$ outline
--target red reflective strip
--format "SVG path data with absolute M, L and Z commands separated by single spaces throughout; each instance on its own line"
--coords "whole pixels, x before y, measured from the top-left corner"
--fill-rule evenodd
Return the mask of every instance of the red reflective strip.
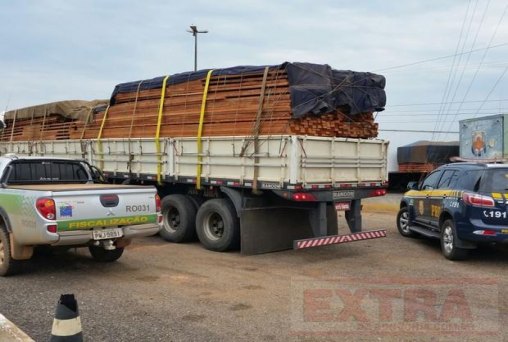
M 344 235 L 331 236 L 319 238 L 312 238 L 308 240 L 301 241 L 297 241 L 295 249 L 324 246 L 327 245 L 358 241 L 377 238 L 386 236 L 386 231 L 380 230 L 381 231 L 376 231 L 362 232 Z

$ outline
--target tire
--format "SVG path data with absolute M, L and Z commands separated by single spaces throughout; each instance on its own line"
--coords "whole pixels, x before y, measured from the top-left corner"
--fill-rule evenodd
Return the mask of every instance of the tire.
M 414 232 L 409 229 L 409 213 L 407 207 L 402 207 L 399 211 L 397 215 L 397 228 L 400 234 L 405 237 L 409 237 L 414 238 L 418 236 L 418 234 Z
M 199 208 L 196 219 L 196 229 L 199 240 L 207 249 L 220 252 L 240 248 L 240 224 L 234 207 L 230 201 L 226 199 L 213 199 L 207 201 Z
M 445 257 L 450 260 L 461 260 L 465 259 L 468 255 L 469 250 L 460 248 L 456 246 L 457 238 L 455 226 L 452 220 L 445 220 L 441 227 L 441 240 L 440 238 L 441 248 L 442 252 Z
M 10 249 L 10 241 L 9 234 L 4 226 L 0 224 L 0 276 L 8 276 L 14 274 L 18 272 L 20 267 L 21 261 L 12 259 Z
M 90 253 L 95 260 L 101 262 L 113 262 L 117 260 L 122 256 L 124 249 L 123 247 L 114 249 L 115 250 L 105 250 L 104 248 L 96 246 L 89 246 L 89 249 Z
M 196 233 L 195 222 L 197 209 L 193 201 L 188 196 L 176 194 L 164 197 L 161 203 L 161 208 L 163 219 L 163 225 L 159 233 L 165 240 L 177 243 L 195 240 L 196 238 Z

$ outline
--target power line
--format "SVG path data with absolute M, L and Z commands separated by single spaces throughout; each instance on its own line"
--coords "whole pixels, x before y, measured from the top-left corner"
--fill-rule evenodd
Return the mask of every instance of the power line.
M 432 130 L 413 130 L 395 129 L 379 129 L 379 131 L 386 132 L 399 132 L 418 133 L 433 133 L 436 131 Z M 457 131 L 440 131 L 437 133 L 460 133 Z
M 480 64 L 477 68 L 474 75 L 473 76 L 463 97 L 463 101 L 466 99 L 473 84 L 483 63 L 485 58 L 488 51 L 489 50 L 484 50 L 484 52 L 480 62 Z M 496 35 L 500 25 L 505 15 L 508 8 L 508 4 L 507 4 L 504 9 L 502 14 L 499 20 L 489 41 L 488 46 L 490 46 L 494 39 Z M 461 108 L 460 104 L 456 112 L 459 112 Z M 488 100 L 488 97 L 490 97 L 490 93 L 489 93 L 485 100 Z M 485 102 L 483 102 L 480 107 L 481 108 Z M 503 74 L 503 76 L 506 71 L 506 68 Z M 496 87 L 497 85 L 497 81 L 495 85 Z
M 390 105 L 390 107 L 395 107 L 414 106 L 435 105 L 439 105 L 442 103 L 440 102 L 429 102 L 427 103 L 418 103 L 400 104 Z M 503 102 L 508 101 L 508 99 L 499 99 L 497 100 L 486 100 L 488 101 L 480 100 L 458 101 L 454 101 L 446 102 L 444 103 L 472 103 L 491 102 Z
M 465 15 L 462 24 L 460 33 L 455 52 L 455 56 L 453 57 L 452 64 L 449 70 L 448 77 L 442 98 L 442 102 L 446 102 L 448 100 L 453 83 L 455 79 L 456 72 L 455 65 L 457 57 L 459 57 L 459 62 L 456 64 L 460 64 L 461 58 L 464 51 L 466 38 L 464 38 L 461 52 L 460 56 L 458 53 L 462 40 L 464 29 L 467 19 L 471 3 L 471 1 L 469 0 Z M 437 131 L 441 125 L 441 120 L 439 116 L 435 123 L 435 130 Z M 439 109 L 439 113 L 442 113 L 446 107 L 446 105 L 441 105 Z M 434 140 L 435 134 L 432 135 L 432 140 Z M 474 14 L 472 12 L 471 21 Z
M 498 78 L 493 86 L 487 95 L 486 100 L 490 97 L 492 93 L 495 89 L 508 70 L 508 67 L 506 67 L 503 72 Z M 483 102 L 478 110 L 481 110 L 485 102 Z M 476 116 L 477 115 L 473 116 L 476 117 Z
M 463 67 L 454 91 L 451 101 L 455 100 L 458 90 L 462 82 L 465 72 L 466 68 L 469 64 L 470 58 L 472 54 L 468 52 L 465 65 Z M 471 50 L 475 47 L 478 36 L 480 31 L 488 8 L 490 4 L 490 0 L 489 0 L 483 12 L 478 28 L 477 28 L 475 36 L 471 45 Z M 478 4 L 478 0 L 477 0 L 474 7 L 473 12 L 473 16 L 472 16 L 469 24 L 468 35 L 473 21 L 474 11 L 475 13 Z M 452 107 L 450 103 L 444 112 L 450 112 Z M 446 123 L 443 120 L 442 124 Z M 463 47 L 465 47 L 465 41 Z M 460 65 L 460 60 L 459 63 Z
M 424 60 L 422 60 L 410 63 L 389 67 L 382 69 L 373 70 L 372 72 L 382 72 L 390 70 L 403 68 L 420 64 L 422 64 L 445 59 L 453 57 L 457 55 L 458 54 L 450 54 L 452 55 L 447 55 Z M 465 54 L 473 52 L 477 52 L 501 47 L 506 46 L 508 45 L 508 41 L 507 43 L 501 43 L 496 45 L 488 46 L 484 48 L 480 48 L 471 50 L 461 53 L 461 54 Z
M 384 113 L 378 116 L 378 118 L 393 117 L 410 117 L 414 118 L 417 114 L 416 115 L 413 113 L 422 113 L 418 115 L 426 117 L 439 115 L 448 116 L 454 116 L 456 113 L 452 113 L 442 114 L 429 112 L 413 111 L 399 111 L 398 114 L 392 114 L 393 112 L 388 113 Z M 506 111 L 501 111 L 490 109 L 482 109 L 481 113 L 476 110 L 470 112 L 466 112 L 458 113 L 458 115 L 468 115 L 481 114 L 486 115 L 493 114 L 493 115 L 497 114 L 501 114 Z
M 394 120 L 389 120 L 387 121 L 383 120 L 382 123 L 385 124 L 389 124 L 393 123 L 400 124 L 404 124 L 408 123 L 415 124 L 430 124 L 435 123 L 435 120 L 412 120 L 408 121 Z M 447 121 L 442 121 L 445 123 L 458 123 L 457 121 L 445 120 Z

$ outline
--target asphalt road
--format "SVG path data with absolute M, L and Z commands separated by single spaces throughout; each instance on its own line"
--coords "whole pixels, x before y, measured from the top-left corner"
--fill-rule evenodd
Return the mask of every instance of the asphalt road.
M 157 237 L 145 238 L 135 242 L 117 263 L 100 264 L 93 261 L 86 250 L 73 251 L 58 255 L 36 257 L 28 264 L 25 273 L 12 277 L 0 279 L 0 312 L 38 342 L 49 339 L 56 304 L 61 294 L 72 293 L 77 296 L 85 339 L 92 341 L 231 341 L 344 340 L 345 335 L 351 340 L 505 340 L 508 336 L 508 316 L 507 275 L 508 251 L 504 249 L 483 249 L 475 251 L 466 262 L 453 262 L 443 259 L 437 242 L 403 238 L 395 231 L 395 214 L 366 212 L 364 216 L 365 229 L 388 229 L 388 238 L 295 251 L 287 251 L 255 256 L 242 256 L 238 253 L 216 253 L 205 250 L 198 244 L 169 244 Z

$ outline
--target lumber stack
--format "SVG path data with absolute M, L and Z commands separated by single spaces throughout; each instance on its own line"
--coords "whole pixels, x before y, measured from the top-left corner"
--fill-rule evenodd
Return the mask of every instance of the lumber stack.
M 0 141 L 21 141 L 44 140 L 57 140 L 70 139 L 70 129 L 72 125 L 74 125 L 76 120 L 67 118 L 57 114 L 52 114 L 45 118 L 21 119 L 17 121 L 10 119 L 5 121 L 7 128 L 1 131 L 0 136 Z
M 429 163 L 399 163 L 398 166 L 399 172 L 408 172 L 423 173 L 427 173 L 432 171 L 437 168 L 441 164 Z
M 347 108 L 335 108 L 329 113 L 312 114 L 297 118 L 292 118 L 292 107 L 288 75 L 285 69 L 280 67 L 270 67 L 265 80 L 263 69 L 245 74 L 220 74 L 211 76 L 208 89 L 202 121 L 202 136 L 245 136 L 291 134 L 332 137 L 371 138 L 378 136 L 378 129 L 371 111 L 350 115 Z M 199 129 L 206 79 L 202 78 L 174 83 L 169 82 L 164 92 L 162 88 L 143 88 L 141 82 L 135 91 L 114 93 L 109 108 L 105 107 L 92 115 L 73 119 L 53 116 L 45 117 L 46 122 L 41 122 L 41 118 L 22 119 L 6 121 L 7 128 L 0 137 L 1 141 L 52 139 L 137 138 L 154 138 L 158 131 L 160 137 L 196 137 Z M 162 113 L 159 117 L 159 108 L 162 102 Z

